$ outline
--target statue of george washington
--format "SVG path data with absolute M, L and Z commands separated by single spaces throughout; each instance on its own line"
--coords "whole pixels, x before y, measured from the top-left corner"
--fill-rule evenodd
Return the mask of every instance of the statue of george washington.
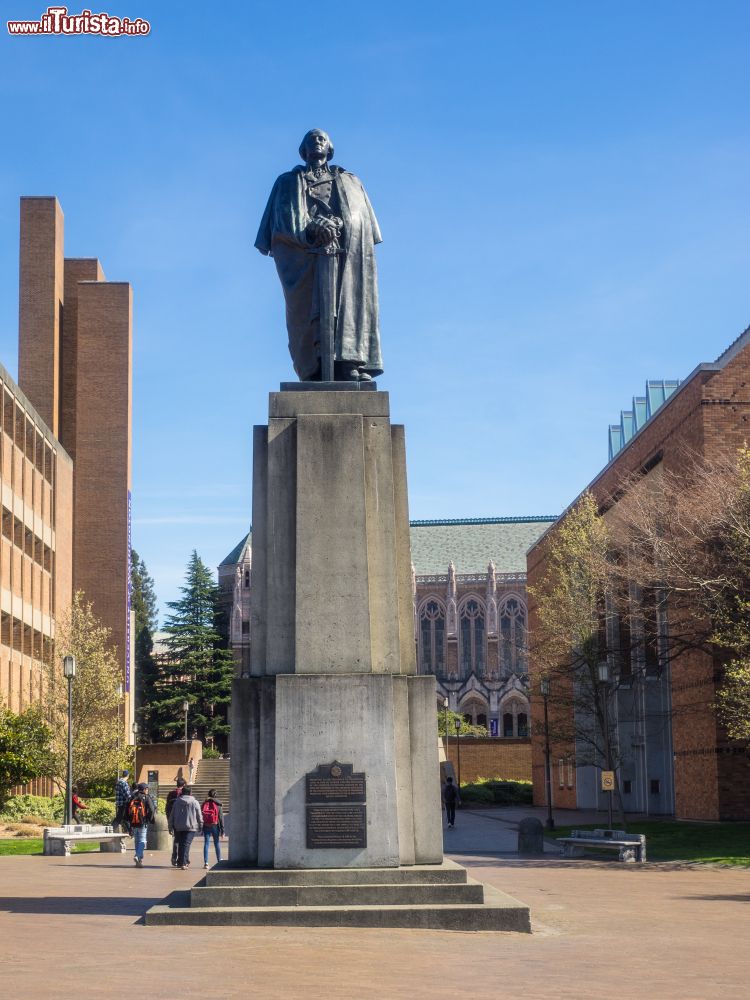
M 261 253 L 273 256 L 286 300 L 286 318 L 290 352 L 299 380 L 367 381 L 382 373 L 378 313 L 378 301 L 374 245 L 382 241 L 378 224 L 362 183 L 357 176 L 329 162 L 333 155 L 333 143 L 324 131 L 315 128 L 305 135 L 298 151 L 305 164 L 279 176 L 271 192 L 254 244 Z

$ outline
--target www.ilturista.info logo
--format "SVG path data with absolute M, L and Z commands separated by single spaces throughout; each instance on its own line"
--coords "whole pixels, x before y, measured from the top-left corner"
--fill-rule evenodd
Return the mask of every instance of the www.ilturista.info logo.
M 55 35 L 66 34 L 75 35 L 86 34 L 101 35 L 109 37 L 146 35 L 150 33 L 151 27 L 147 20 L 139 18 L 118 17 L 104 12 L 96 14 L 86 8 L 77 15 L 69 15 L 67 6 L 48 7 L 37 21 L 7 21 L 8 33 L 15 35 Z

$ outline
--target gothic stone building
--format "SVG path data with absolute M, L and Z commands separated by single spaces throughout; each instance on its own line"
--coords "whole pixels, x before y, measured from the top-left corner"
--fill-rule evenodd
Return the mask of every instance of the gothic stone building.
M 470 722 L 488 727 L 491 735 L 509 738 L 528 736 L 530 719 L 526 641 L 527 615 L 526 588 L 526 552 L 555 519 L 551 517 L 411 521 L 415 633 L 419 673 L 436 675 L 438 704 L 441 709 L 447 696 L 451 710 L 462 713 Z M 219 566 L 219 585 L 229 639 L 240 669 L 250 661 L 251 535 L 245 536 Z

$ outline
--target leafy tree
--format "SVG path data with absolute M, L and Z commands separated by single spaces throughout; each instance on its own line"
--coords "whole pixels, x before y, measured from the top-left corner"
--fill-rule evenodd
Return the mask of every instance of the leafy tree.
M 63 789 L 67 763 L 67 724 L 68 682 L 63 678 L 60 664 L 62 656 L 73 655 L 76 660 L 76 674 L 72 687 L 74 780 L 89 791 L 113 787 L 117 770 L 132 765 L 132 751 L 123 740 L 119 712 L 123 697 L 117 693 L 121 677 L 115 649 L 110 644 L 110 632 L 93 613 L 91 602 L 86 601 L 82 592 L 77 592 L 69 611 L 56 621 L 56 655 L 48 666 L 44 700 L 44 710 L 52 735 L 52 772 L 59 787 Z
M 692 648 L 713 657 L 718 685 L 716 703 L 729 738 L 750 741 L 750 536 L 750 449 L 745 445 L 734 452 L 709 461 L 686 449 L 676 472 L 664 471 L 651 489 L 644 489 L 637 481 L 629 483 L 618 506 L 616 531 L 628 545 L 628 571 L 644 586 L 659 590 L 668 612 L 669 650 L 670 661 Z
M 157 699 L 157 689 L 159 677 L 158 667 L 153 652 L 153 635 L 158 626 L 157 610 L 157 601 L 153 579 L 148 572 L 146 565 L 135 550 L 131 550 L 131 607 L 134 613 L 135 622 L 134 633 L 134 654 L 136 673 L 136 709 L 142 728 L 143 739 L 154 740 L 158 737 L 158 727 L 152 717 L 151 706 Z
M 618 563 L 609 527 L 600 513 L 595 498 L 587 491 L 555 527 L 547 542 L 545 574 L 539 584 L 529 589 L 533 604 L 533 656 L 539 673 L 550 680 L 551 690 L 550 738 L 552 743 L 566 746 L 576 743 L 576 766 L 597 765 L 604 769 L 617 769 L 621 763 L 614 723 L 611 717 L 612 697 L 621 677 L 616 673 L 605 686 L 599 679 L 599 665 L 614 656 L 630 656 L 630 649 L 623 650 L 621 622 L 623 595 Z
M 14 786 L 25 784 L 39 777 L 50 775 L 52 771 L 51 743 L 52 735 L 50 728 L 45 722 L 40 706 L 33 706 L 18 714 L 0 706 L 0 810 L 1 812 L 9 796 L 10 791 Z
M 170 611 L 164 626 L 168 653 L 159 665 L 159 678 L 156 702 L 152 706 L 153 715 L 163 736 L 178 736 L 182 717 L 182 704 L 185 699 L 190 703 L 190 727 L 205 743 L 214 741 L 226 748 L 229 729 L 227 713 L 231 695 L 231 683 L 234 671 L 234 659 L 217 627 L 218 588 L 209 569 L 194 550 L 188 564 L 181 599 L 168 603 Z
M 485 726 L 471 724 L 467 722 L 462 714 L 440 708 L 438 711 L 438 736 L 446 737 L 446 715 L 447 717 L 447 734 L 449 738 L 456 736 L 456 720 L 460 721 L 459 735 L 476 736 L 488 736 L 488 731 Z

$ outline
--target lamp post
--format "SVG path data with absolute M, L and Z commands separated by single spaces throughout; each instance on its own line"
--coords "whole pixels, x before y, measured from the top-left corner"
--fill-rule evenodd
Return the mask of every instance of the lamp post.
M 445 742 L 446 761 L 448 757 L 448 727 L 449 721 L 448 717 L 449 705 L 449 700 L 447 696 L 443 698 L 444 718 Z
M 540 683 L 541 693 L 543 698 L 544 710 L 545 754 L 545 773 L 547 805 L 547 819 L 546 823 L 547 829 L 551 831 L 555 829 L 555 825 L 552 810 L 552 798 L 551 767 L 549 733 L 548 706 L 548 700 L 550 692 L 550 682 L 548 677 L 543 677 Z
M 117 744 L 118 758 L 115 778 L 116 782 L 119 777 L 122 764 L 121 755 L 122 735 L 122 731 L 120 719 L 120 708 L 124 690 L 123 684 L 121 682 L 116 685 L 117 703 Z
M 138 738 L 140 728 L 139 724 L 136 720 L 132 725 L 132 731 L 134 738 L 134 772 L 136 785 L 138 781 L 137 760 Z
M 184 749 L 185 757 L 187 760 L 188 746 L 188 722 L 189 702 L 185 699 L 182 704 L 182 710 L 184 714 Z
M 460 746 L 460 739 L 459 737 L 462 719 L 459 717 L 455 719 L 455 723 L 457 747 L 457 763 L 459 796 L 460 796 L 461 778 Z
M 63 673 L 68 682 L 68 737 L 67 760 L 66 798 L 65 809 L 65 825 L 72 824 L 72 789 L 73 747 L 72 724 L 72 689 L 76 671 L 76 661 L 74 656 L 68 655 L 63 658 Z
M 605 747 L 605 755 L 606 767 L 608 771 L 612 771 L 609 725 L 609 669 L 606 661 L 603 661 L 598 664 L 598 673 L 599 685 L 602 690 L 602 701 Z M 612 830 L 612 790 L 607 790 L 608 826 L 609 830 Z

